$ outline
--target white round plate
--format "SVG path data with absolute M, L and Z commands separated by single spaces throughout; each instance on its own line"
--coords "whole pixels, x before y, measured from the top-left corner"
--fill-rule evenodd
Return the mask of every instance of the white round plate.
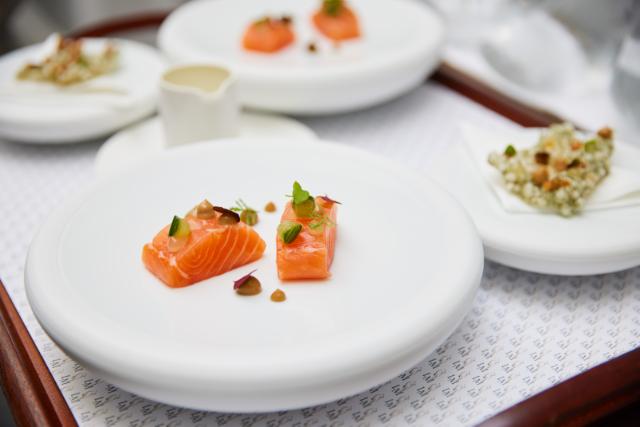
M 507 213 L 462 145 L 458 144 L 445 152 L 430 174 L 432 178 L 447 188 L 463 205 L 471 216 L 482 238 L 487 258 L 512 267 L 545 274 L 574 275 L 592 275 L 622 270 L 640 264 L 640 206 L 585 212 L 570 218 L 544 213 Z M 616 140 L 616 154 L 631 166 L 640 164 L 640 151 Z
M 359 16 L 362 33 L 361 38 L 341 43 L 338 48 L 314 30 L 310 17 L 320 4 L 320 0 L 198 0 L 184 4 L 171 14 L 161 27 L 158 36 L 158 45 L 171 60 L 181 62 L 219 61 L 238 72 L 241 102 L 248 106 L 260 109 L 299 114 L 330 114 L 372 106 L 397 96 L 422 83 L 429 73 L 437 65 L 444 40 L 444 28 L 440 18 L 422 2 L 414 0 L 350 0 L 349 3 Z M 287 14 L 293 16 L 296 39 L 294 44 L 275 54 L 252 53 L 243 49 L 241 41 L 245 28 L 252 22 L 266 14 L 277 16 Z M 310 54 L 306 46 L 311 40 L 319 45 L 318 54 Z
M 160 117 L 155 117 L 131 126 L 110 137 L 101 147 L 97 153 L 95 166 L 98 176 L 105 176 L 109 174 L 122 172 L 126 168 L 137 165 L 152 156 L 167 150 L 164 144 L 164 134 Z M 239 136 L 268 139 L 275 138 L 297 140 L 304 143 L 316 140 L 316 134 L 308 127 L 302 123 L 295 120 L 279 116 L 245 112 L 240 113 L 240 125 Z M 215 139 L 209 142 L 216 143 Z
M 470 307 L 481 277 L 483 258 L 481 243 L 467 214 L 445 191 L 425 178 L 373 154 L 334 143 L 300 144 L 296 141 L 268 141 L 250 139 L 191 145 L 157 157 L 155 161 L 97 183 L 90 191 L 50 216 L 32 243 L 26 265 L 26 283 L 29 302 L 44 329 L 65 352 L 112 383 L 142 396 L 175 405 L 218 411 L 270 411 L 314 405 L 356 393 L 392 378 L 425 358 L 457 327 Z M 170 289 L 145 270 L 140 258 L 142 246 L 175 215 L 183 212 L 205 197 L 226 207 L 239 197 L 259 209 L 268 201 L 278 202 L 278 213 L 261 213 L 256 229 L 268 244 L 262 260 L 183 289 Z M 310 191 L 329 194 L 342 202 L 338 222 L 339 231 L 331 278 L 325 281 L 279 282 L 275 264 L 275 230 L 293 180 L 300 180 Z M 264 292 L 254 297 L 241 297 L 232 290 L 233 281 L 255 268 Z M 268 296 L 278 287 L 287 292 L 286 302 L 272 303 Z
M 77 142 L 106 135 L 153 112 L 156 105 L 156 84 L 165 65 L 157 51 L 141 43 L 120 39 L 112 39 L 120 50 L 120 68 L 114 72 L 91 81 L 92 85 L 114 88 L 120 91 L 126 91 L 126 95 L 83 93 L 68 93 L 77 89 L 72 86 L 66 91 L 47 83 L 18 82 L 15 77 L 18 70 L 42 49 L 42 45 L 34 45 L 17 50 L 0 58 L 0 137 L 28 143 L 45 144 Z M 86 49 L 99 50 L 108 39 L 85 39 Z M 104 85 L 98 80 L 103 79 Z

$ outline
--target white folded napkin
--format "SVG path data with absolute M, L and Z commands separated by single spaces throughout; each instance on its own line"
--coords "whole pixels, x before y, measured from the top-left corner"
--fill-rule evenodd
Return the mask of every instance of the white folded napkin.
M 541 129 L 525 129 L 509 131 L 490 131 L 469 125 L 461 125 L 463 144 L 484 179 L 493 191 L 505 211 L 512 213 L 533 213 L 542 211 L 528 205 L 506 188 L 500 172 L 488 163 L 488 156 L 493 151 L 503 152 L 506 146 L 510 144 L 519 149 L 531 147 L 537 143 Z M 588 211 L 609 209 L 640 205 L 640 175 L 637 171 L 640 167 L 640 150 L 633 148 L 614 140 L 615 148 L 612 158 L 610 175 L 605 178 L 586 202 L 583 211 Z
M 0 87 L 0 102 L 16 104 L 43 105 L 54 105 L 67 102 L 77 105 L 90 105 L 121 109 L 127 109 L 135 106 L 135 98 L 131 95 L 131 91 L 124 85 L 117 71 L 94 78 L 82 83 L 66 86 L 60 86 L 44 82 L 22 81 L 14 78 L 7 84 Z M 55 51 L 60 35 L 56 33 L 49 36 L 34 54 L 26 58 L 24 62 L 40 63 Z M 85 43 L 82 48 L 92 54 L 99 54 L 104 44 L 89 44 Z

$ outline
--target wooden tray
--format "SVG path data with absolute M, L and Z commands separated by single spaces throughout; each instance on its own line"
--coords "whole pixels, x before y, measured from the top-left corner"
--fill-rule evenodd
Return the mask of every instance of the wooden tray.
M 609 361 L 548 389 L 496 415 L 479 425 L 483 427 L 533 426 L 640 425 L 640 348 Z M 1 282 L 0 283 L 0 380 L 17 424 L 21 426 L 37 426 L 48 427 L 77 425 L 71 411 Z M 546 112 L 533 109 L 503 95 L 448 64 L 442 64 L 431 79 L 502 115 L 519 124 L 528 127 L 546 126 L 562 120 Z M 100 37 L 125 32 L 156 28 L 167 17 L 167 11 L 113 19 L 75 32 L 71 36 L 82 37 Z

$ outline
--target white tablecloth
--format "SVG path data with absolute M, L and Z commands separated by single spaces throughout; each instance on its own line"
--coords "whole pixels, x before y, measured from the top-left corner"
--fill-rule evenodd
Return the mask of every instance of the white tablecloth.
M 30 311 L 24 292 L 23 267 L 28 245 L 36 229 L 49 212 L 73 193 L 90 184 L 93 178 L 93 163 L 99 142 L 65 146 L 37 147 L 0 142 L 0 276 L 80 425 L 85 426 L 125 425 L 130 426 L 317 426 L 432 425 L 449 426 L 472 425 L 558 382 L 640 345 L 640 267 L 615 274 L 579 278 L 531 274 L 487 262 L 483 281 L 473 307 L 454 334 L 437 350 L 418 365 L 387 383 L 355 396 L 317 407 L 276 413 L 244 415 L 201 412 L 167 406 L 140 398 L 106 383 L 64 355 L 43 332 Z M 304 120 L 322 137 L 376 152 L 427 173 L 430 166 L 458 135 L 458 124 L 463 121 L 483 126 L 514 126 L 507 120 L 460 96 L 434 84 L 429 84 L 398 100 L 367 111 L 340 116 Z

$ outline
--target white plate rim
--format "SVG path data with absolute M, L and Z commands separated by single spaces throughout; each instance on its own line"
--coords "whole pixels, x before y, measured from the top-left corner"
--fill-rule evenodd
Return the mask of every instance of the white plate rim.
M 367 60 L 366 65 L 359 63 L 348 64 L 329 68 L 323 67 L 315 68 L 305 67 L 304 74 L 297 70 L 278 69 L 280 70 L 264 69 L 257 70 L 252 66 L 248 66 L 236 61 L 229 61 L 211 54 L 222 62 L 228 62 L 231 67 L 242 75 L 257 81 L 263 81 L 278 85 L 290 83 L 292 77 L 300 84 L 314 83 L 342 79 L 358 78 L 364 70 L 374 73 L 382 71 L 388 68 L 394 68 L 399 64 L 410 64 L 415 62 L 415 58 L 430 53 L 436 45 L 436 52 L 441 52 L 445 34 L 444 24 L 438 14 L 429 5 L 413 0 L 397 0 L 391 3 L 384 3 L 388 6 L 407 8 L 410 13 L 420 16 L 429 21 L 436 33 L 435 39 L 426 38 L 416 38 L 414 44 L 402 47 L 390 56 L 382 56 Z M 198 57 L 197 50 L 190 50 L 188 44 L 171 37 L 177 26 L 198 8 L 215 7 L 219 1 L 237 1 L 235 0 L 194 0 L 179 7 L 164 21 L 158 32 L 157 43 L 161 50 L 171 58 L 181 62 L 185 55 L 180 56 L 175 53 L 189 51 Z
M 112 135 L 101 145 L 96 155 L 94 162 L 94 167 L 98 176 L 108 175 L 113 167 L 105 166 L 114 160 L 107 160 L 113 155 L 112 152 L 117 146 L 131 142 L 131 139 L 140 137 L 140 135 L 133 135 L 134 133 L 143 131 L 148 132 L 157 126 L 162 126 L 162 124 L 160 116 L 154 116 L 132 124 Z M 289 128 L 291 130 L 295 129 L 300 135 L 299 137 L 301 142 L 316 141 L 318 137 L 316 133 L 307 125 L 297 120 L 288 117 L 274 114 L 242 110 L 240 112 L 241 129 L 243 121 L 260 121 L 267 120 L 280 126 Z M 214 141 L 202 141 L 206 143 L 216 142 Z M 153 155 L 159 154 L 158 152 L 149 153 Z
M 58 261 L 49 257 L 51 243 L 57 240 L 67 225 L 65 219 L 81 204 L 86 196 L 95 192 L 112 181 L 126 178 L 126 173 L 121 176 L 102 180 L 51 215 L 38 232 L 29 250 L 25 272 L 27 296 L 36 316 L 44 328 L 61 347 L 100 372 L 110 372 L 114 379 L 132 377 L 140 381 L 158 374 L 158 361 L 165 369 L 164 378 L 151 380 L 167 383 L 187 380 L 201 385 L 213 377 L 218 383 L 227 385 L 258 384 L 262 387 L 267 387 L 277 381 L 279 385 L 294 384 L 296 380 L 309 374 L 309 360 L 302 361 L 298 366 L 286 365 L 287 376 L 282 374 L 284 366 L 267 373 L 261 365 L 249 370 L 244 378 L 238 378 L 237 373 L 226 371 L 227 366 L 217 369 L 210 366 L 190 366 L 186 374 L 183 361 L 174 363 L 161 357 L 150 364 L 148 354 L 144 354 L 145 360 L 138 360 L 135 349 L 116 349 L 124 352 L 105 353 L 102 348 L 118 343 L 99 337 L 87 342 L 86 337 L 91 335 L 92 330 L 74 321 L 76 315 L 67 311 L 64 299 L 56 299 L 49 284 L 54 280 L 65 280 L 61 277 L 55 278 Z M 456 272 L 452 283 L 465 291 L 457 301 L 449 301 L 451 306 L 442 306 L 439 313 L 429 313 L 430 328 L 424 329 L 407 329 L 405 320 L 401 333 L 397 333 L 398 325 L 391 326 L 384 337 L 395 342 L 382 354 L 364 354 L 357 351 L 371 347 L 372 336 L 360 343 L 345 343 L 344 354 L 359 354 L 358 364 L 354 364 L 353 360 L 338 359 L 332 366 L 325 366 L 321 372 L 326 380 L 361 375 L 371 370 L 373 366 L 383 370 L 391 361 L 409 357 L 416 351 L 424 350 L 426 345 L 438 345 L 433 340 L 444 339 L 443 333 L 449 334 L 463 318 L 470 306 L 479 284 L 483 268 L 482 246 L 471 221 L 455 200 L 427 178 L 373 154 L 339 144 L 323 142 L 322 147 L 360 157 L 365 156 L 372 162 L 384 166 L 408 179 L 414 179 L 428 187 L 435 197 L 447 204 L 446 208 L 466 230 L 469 244 L 468 253 L 475 261 Z M 407 315 L 413 326 L 424 324 L 425 315 L 416 311 Z M 195 145 L 177 149 L 183 152 L 202 149 L 205 145 Z M 42 262 L 48 265 L 44 270 Z M 311 369 L 316 375 L 318 369 Z M 219 140 L 215 146 L 221 147 Z M 123 358 L 124 353 L 130 357 Z M 372 339 L 377 342 L 378 336 Z

